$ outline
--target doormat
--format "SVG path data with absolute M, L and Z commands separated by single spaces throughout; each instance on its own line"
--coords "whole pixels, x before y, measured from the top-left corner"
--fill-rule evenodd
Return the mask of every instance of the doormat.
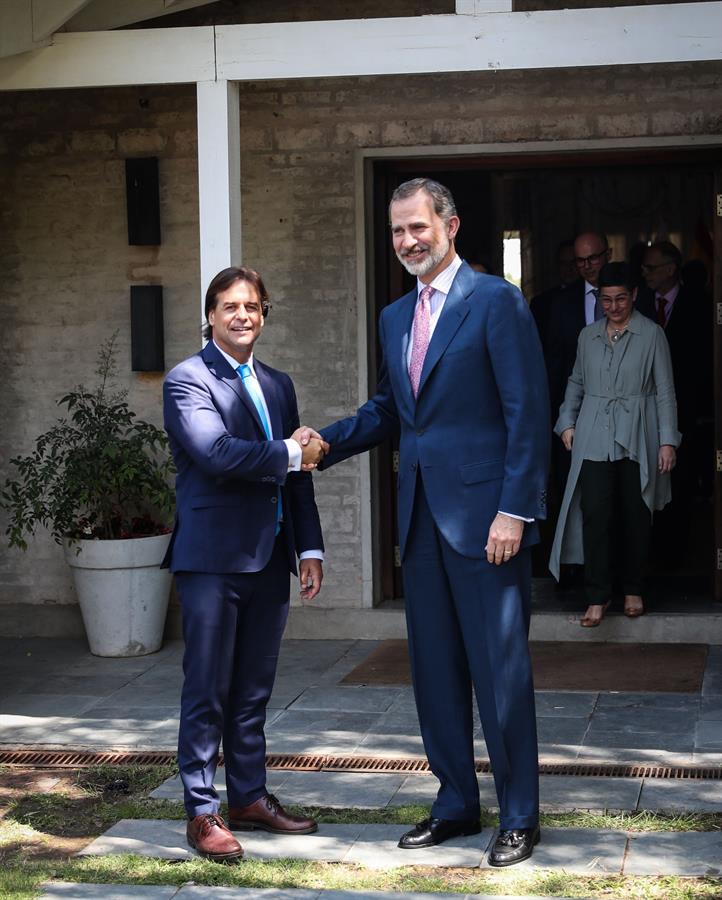
M 650 692 L 695 693 L 700 691 L 709 647 L 702 644 L 674 644 L 578 642 L 530 642 L 535 686 L 537 690 L 623 692 Z M 386 640 L 371 652 L 367 658 L 341 680 L 346 684 L 389 685 L 406 685 L 411 683 L 407 644 L 407 640 Z

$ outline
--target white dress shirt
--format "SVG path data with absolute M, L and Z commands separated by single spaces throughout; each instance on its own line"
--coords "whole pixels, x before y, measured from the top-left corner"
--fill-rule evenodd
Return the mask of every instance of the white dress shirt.
M 456 275 L 462 263 L 461 259 L 457 254 L 448 267 L 435 277 L 429 286 L 434 288 L 435 292 L 430 299 L 430 314 L 429 339 L 430 341 L 444 306 L 446 298 Z M 410 363 L 413 345 L 413 321 L 407 350 L 407 369 Z M 417 278 L 417 304 L 420 291 L 427 286 L 421 280 Z
M 293 439 L 282 439 L 288 450 L 288 471 L 301 471 L 302 449 L 299 443 Z M 256 382 L 256 386 L 266 417 L 271 434 L 269 439 L 273 439 L 272 421 L 260 383 L 255 372 L 252 353 L 247 363 L 250 368 L 251 376 Z M 324 553 L 320 550 L 310 550 L 299 553 L 299 559 L 314 558 L 324 560 Z M 241 364 L 231 356 L 223 351 L 214 340 L 214 344 L 235 372 Z
M 430 282 L 430 286 L 434 288 L 435 292 L 430 299 L 430 320 L 429 339 L 430 341 L 441 314 L 445 301 L 454 279 L 462 263 L 461 258 L 456 254 L 450 264 Z M 410 364 L 413 342 L 413 320 L 407 350 L 407 370 Z M 500 512 L 512 518 L 527 522 L 533 522 L 535 519 L 529 519 L 509 513 Z M 419 294 L 427 285 L 417 278 L 417 304 Z

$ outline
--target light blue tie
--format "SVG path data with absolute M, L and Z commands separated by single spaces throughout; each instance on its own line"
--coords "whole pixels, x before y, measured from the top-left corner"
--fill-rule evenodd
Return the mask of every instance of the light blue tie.
M 267 416 L 264 407 L 259 387 L 256 380 L 253 376 L 250 365 L 246 364 L 242 364 L 237 367 L 237 371 L 240 376 L 245 387 L 255 406 L 268 440 L 272 440 L 272 436 Z M 282 517 L 282 500 L 280 490 L 278 492 L 277 515 L 276 534 L 278 534 Z

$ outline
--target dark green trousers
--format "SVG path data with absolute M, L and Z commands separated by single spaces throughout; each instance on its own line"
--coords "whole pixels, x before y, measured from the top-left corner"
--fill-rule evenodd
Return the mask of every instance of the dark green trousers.
M 639 465 L 631 459 L 616 461 L 583 461 L 580 475 L 581 507 L 583 519 L 583 540 L 585 588 L 588 604 L 605 604 L 611 597 L 613 580 L 620 580 L 624 595 L 641 595 L 643 591 L 643 580 L 647 562 L 652 516 L 641 496 Z

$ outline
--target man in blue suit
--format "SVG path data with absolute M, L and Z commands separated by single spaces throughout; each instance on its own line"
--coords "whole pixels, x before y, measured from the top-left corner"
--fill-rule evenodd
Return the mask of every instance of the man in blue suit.
M 401 184 L 390 201 L 390 219 L 394 249 L 403 266 L 419 280 L 416 288 L 383 310 L 379 324 L 383 361 L 376 395 L 353 416 L 322 429 L 321 436 L 332 446 L 320 469 L 374 447 L 400 429 L 398 514 L 412 677 L 425 751 L 441 786 L 429 817 L 403 836 L 398 846 L 410 849 L 438 844 L 453 836 L 479 833 L 480 806 L 473 752 L 472 683 L 474 687 L 499 799 L 500 830 L 489 858 L 492 865 L 510 865 L 530 856 L 538 839 L 538 764 L 533 685 L 527 639 L 530 617 L 530 546 L 539 539 L 535 520 L 544 516 L 550 428 L 544 360 L 534 321 L 520 292 L 501 278 L 476 273 L 456 255 L 454 242 L 460 223 L 451 193 L 437 182 L 422 178 Z
M 218 813 L 219 799 L 213 784 L 221 740 L 224 750 L 230 829 L 258 828 L 277 833 L 309 834 L 318 828 L 313 820 L 289 814 L 266 789 L 264 723 L 289 606 L 289 573 L 295 573 L 298 553 L 301 596 L 309 600 L 317 596 L 322 580 L 323 540 L 309 471 L 323 457 L 324 443 L 300 430 L 294 389 L 290 377 L 255 360 L 252 352 L 268 310 L 268 295 L 259 274 L 251 269 L 231 266 L 214 277 L 205 297 L 208 345 L 201 351 L 173 368 L 164 382 L 164 418 L 177 471 L 177 518 L 165 564 L 174 572 L 182 609 L 185 647 L 178 758 L 188 817 L 187 842 L 202 855 L 217 862 L 239 860 L 244 851 Z

